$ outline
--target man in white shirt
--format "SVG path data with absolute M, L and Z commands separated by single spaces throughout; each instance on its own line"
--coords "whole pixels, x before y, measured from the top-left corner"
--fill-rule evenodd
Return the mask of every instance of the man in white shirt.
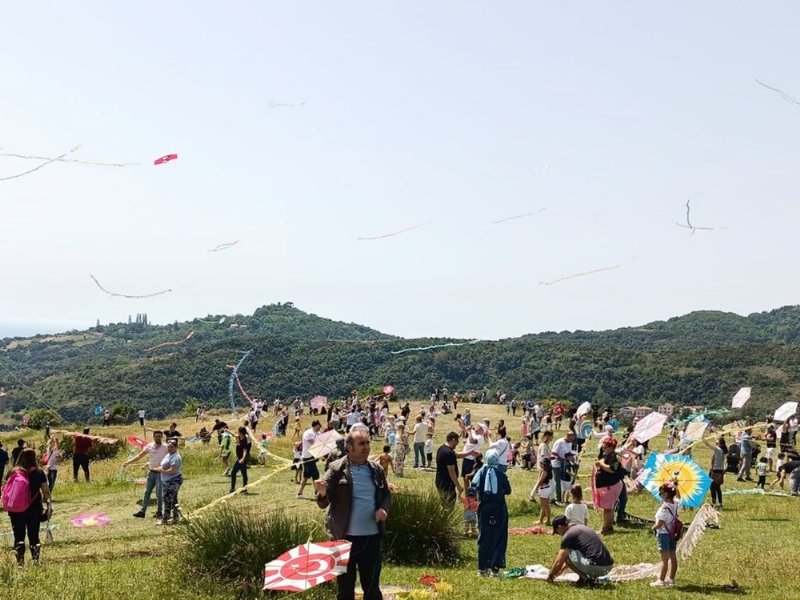
M 310 454 L 310 448 L 315 442 L 321 428 L 321 422 L 315 419 L 307 430 L 303 433 L 302 440 L 302 449 L 301 460 L 303 467 L 303 478 L 297 495 L 298 499 L 303 497 L 303 492 L 308 480 L 314 481 L 320 477 L 316 459 Z
M 422 415 L 417 415 L 413 431 L 414 439 L 413 443 L 414 453 L 414 468 L 424 468 L 426 464 L 424 449 L 428 427 L 427 423 L 423 422 Z
M 552 450 L 551 463 L 553 471 L 553 478 L 555 479 L 556 493 L 555 499 L 552 503 L 558 505 L 563 501 L 561 481 L 563 477 L 561 472 L 564 464 L 566 453 L 573 453 L 573 443 L 575 439 L 575 433 L 571 430 L 567 430 L 564 436 L 558 439 L 553 445 Z
M 150 496 L 155 488 L 157 499 L 157 511 L 153 518 L 162 518 L 162 491 L 161 480 L 159 471 L 155 470 L 161 466 L 161 462 L 167 453 L 167 445 L 162 443 L 163 435 L 162 431 L 157 430 L 153 432 L 153 442 L 147 444 L 137 455 L 123 463 L 123 468 L 131 464 L 136 462 L 146 455 L 148 455 L 148 473 L 146 486 L 142 502 L 142 509 L 132 515 L 137 518 L 144 518 L 150 501 Z
M 481 425 L 475 425 L 468 430 L 467 439 L 464 443 L 462 453 L 465 455 L 462 461 L 461 476 L 464 481 L 464 490 L 469 487 L 468 475 L 474 470 L 475 464 L 475 457 L 470 454 L 474 451 L 479 453 L 483 452 L 482 448 L 484 443 L 483 429 Z

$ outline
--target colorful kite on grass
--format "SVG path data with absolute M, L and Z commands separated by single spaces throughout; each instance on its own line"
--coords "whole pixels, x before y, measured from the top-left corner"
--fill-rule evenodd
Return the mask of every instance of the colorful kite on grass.
M 264 590 L 299 592 L 333 579 L 346 572 L 350 556 L 351 542 L 343 540 L 324 542 L 310 542 L 291 549 L 265 565 L 264 570 Z
M 110 296 L 115 297 L 120 297 L 132 299 L 140 299 L 154 297 L 168 293 L 172 292 L 172 289 L 166 289 L 161 291 L 148 294 L 138 295 L 133 295 L 117 293 L 104 288 L 94 276 L 90 273 L 90 277 L 95 283 L 99 289 Z
M 163 164 L 178 158 L 178 154 L 168 154 L 158 158 L 154 160 L 154 166 Z
M 112 519 L 107 515 L 103 513 L 81 513 L 70 519 L 70 523 L 76 527 L 80 528 L 91 527 L 97 527 L 104 526 L 110 523 Z
M 186 342 L 192 338 L 195 332 L 191 331 L 186 337 L 180 340 L 171 342 L 164 342 L 155 346 L 143 349 L 146 353 L 156 349 L 163 347 L 170 346 L 175 346 L 180 345 Z

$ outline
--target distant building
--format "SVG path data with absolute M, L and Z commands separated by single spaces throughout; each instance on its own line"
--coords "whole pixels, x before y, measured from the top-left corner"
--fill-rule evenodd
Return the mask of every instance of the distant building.
M 654 409 L 644 406 L 638 406 L 640 407 L 635 407 L 633 416 L 636 418 L 642 418 L 652 413 Z
M 675 411 L 675 406 L 669 403 L 665 403 L 658 407 L 658 413 L 662 414 L 667 416 L 668 418 L 672 416 Z
M 619 409 L 618 413 L 620 418 L 624 420 L 629 420 L 633 418 L 636 408 L 632 406 L 626 406 Z

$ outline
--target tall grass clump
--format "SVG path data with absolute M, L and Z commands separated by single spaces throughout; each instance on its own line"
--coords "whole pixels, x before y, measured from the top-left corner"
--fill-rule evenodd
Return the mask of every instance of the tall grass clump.
M 223 505 L 209 514 L 190 520 L 183 529 L 186 543 L 179 559 L 189 579 L 199 577 L 214 581 L 224 580 L 232 583 L 241 589 L 259 589 L 263 582 L 264 565 L 288 550 L 311 539 L 315 541 L 323 541 L 328 539 L 323 527 L 319 524 L 288 515 L 281 511 L 254 514 Z
M 439 493 L 434 489 L 399 492 L 392 495 L 392 504 L 386 524 L 386 537 L 383 548 L 384 557 L 389 562 L 399 565 L 455 565 L 463 559 L 460 551 L 461 529 L 461 516 L 458 510 L 453 510 L 443 504 Z

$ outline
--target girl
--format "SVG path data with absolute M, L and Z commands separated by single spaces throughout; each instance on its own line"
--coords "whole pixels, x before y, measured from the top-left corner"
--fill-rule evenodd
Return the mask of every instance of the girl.
M 588 525 L 588 516 L 589 518 L 588 506 L 582 502 L 582 487 L 578 484 L 574 484 L 571 491 L 573 502 L 566 507 L 564 514 L 571 524 Z
M 293 446 L 293 451 L 292 470 L 295 470 L 294 483 L 299 485 L 301 483 L 302 473 L 303 467 L 301 463 L 302 457 L 302 442 L 295 442 Z
M 28 506 L 19 512 L 8 512 L 12 527 L 17 565 L 24 565 L 25 545 L 25 536 L 27 531 L 32 560 L 38 564 L 41 546 L 39 536 L 40 525 L 45 514 L 52 511 L 49 487 L 47 483 L 47 477 L 37 465 L 36 452 L 30 448 L 25 448 L 20 452 L 15 465 L 6 478 L 6 485 L 12 485 L 8 482 L 15 476 L 24 476 L 27 480 L 28 492 L 32 500 Z M 43 501 L 47 502 L 47 513 L 44 508 Z M 25 485 L 23 479 L 21 483 Z
M 652 530 L 657 536 L 657 543 L 661 558 L 661 567 L 659 579 L 651 583 L 651 587 L 674 586 L 677 569 L 677 561 L 676 550 L 677 542 L 671 534 L 674 521 L 678 517 L 679 503 L 675 501 L 676 487 L 674 483 L 668 482 L 659 487 L 659 492 L 662 502 L 655 516 L 656 523 L 652 526 Z M 669 569 L 669 577 L 666 576 Z
M 406 454 L 408 450 L 408 436 L 406 433 L 404 424 L 398 424 L 396 427 L 396 440 L 395 459 L 394 472 L 399 477 L 403 477 L 403 471 Z
M 62 457 L 62 453 L 59 447 L 58 441 L 54 433 L 50 436 L 48 450 L 46 455 L 47 475 L 48 486 L 51 493 L 54 488 L 58 472 L 59 462 Z
M 722 509 L 723 505 L 721 487 L 724 482 L 725 464 L 725 457 L 728 453 L 728 449 L 724 437 L 721 436 L 716 440 L 716 444 L 712 444 L 707 440 L 703 438 L 703 443 L 713 451 L 710 473 L 709 474 L 712 481 L 710 488 L 713 507 L 717 509 Z
M 550 499 L 552 492 L 551 480 L 552 478 L 552 468 L 550 458 L 547 457 L 539 461 L 539 477 L 535 485 L 530 494 L 530 501 L 536 503 L 536 496 L 538 492 L 541 503 L 540 514 L 538 524 L 551 525 Z
M 268 455 L 268 447 L 269 441 L 267 438 L 267 433 L 261 433 L 261 439 L 259 443 L 259 449 L 258 462 L 262 465 L 266 465 L 266 459 Z
M 551 454 L 551 445 L 553 434 L 551 431 L 545 431 L 542 436 L 542 442 L 539 446 L 537 453 L 538 459 L 540 463 L 546 458 L 550 460 Z

